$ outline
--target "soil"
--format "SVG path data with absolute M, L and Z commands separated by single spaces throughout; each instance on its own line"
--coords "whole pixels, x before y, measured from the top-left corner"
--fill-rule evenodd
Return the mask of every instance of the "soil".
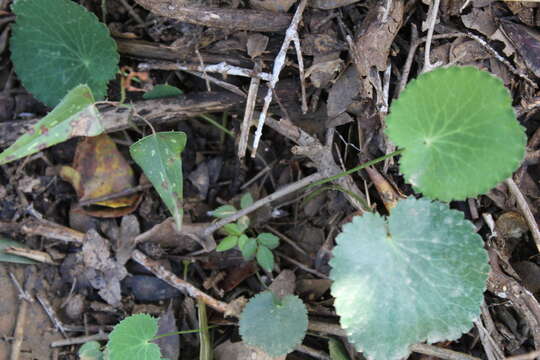
M 106 15 L 99 0 L 77 1 L 106 23 L 119 47 L 121 73 L 109 85 L 108 101 L 119 101 L 122 92 L 138 112 L 133 118 L 125 111 L 105 103 L 100 109 L 106 119 L 106 134 L 96 138 L 74 138 L 26 158 L 0 166 L 0 238 L 16 240 L 27 250 L 34 250 L 34 265 L 0 262 L 0 359 L 77 359 L 79 346 L 91 335 L 102 341 L 115 324 L 128 315 L 144 312 L 162 318 L 162 332 L 198 329 L 197 301 L 185 286 L 192 286 L 205 301 L 215 359 L 268 359 L 267 354 L 241 344 L 236 318 L 223 312 L 237 313 L 245 300 L 269 287 L 280 274 L 288 275 L 282 292 L 298 294 L 307 306 L 311 322 L 329 326 L 309 333 L 288 359 L 330 359 L 327 336 L 339 338 L 349 359 L 363 359 L 339 329 L 329 281 L 331 250 L 342 225 L 368 208 L 386 215 L 388 205 L 405 196 L 418 196 L 399 174 L 398 161 L 392 159 L 336 180 L 333 186 L 305 187 L 310 184 L 389 153 L 395 149 L 383 133 L 385 115 L 406 84 L 425 69 L 426 36 L 433 31 L 429 52 L 430 65 L 471 65 L 500 77 L 511 93 L 516 113 L 528 136 L 527 157 L 513 178 L 525 200 L 521 204 L 504 182 L 483 196 L 449 204 L 475 224 L 489 251 L 491 270 L 480 321 L 458 340 L 436 343 L 440 357 L 496 360 L 522 355 L 519 359 L 535 359 L 540 348 L 540 258 L 530 229 L 539 225 L 525 219 L 523 205 L 531 211 L 535 222 L 539 219 L 540 179 L 539 83 L 540 69 L 540 3 L 469 0 L 441 0 L 438 10 L 427 0 L 315 0 L 307 1 L 281 0 L 178 0 L 173 7 L 165 0 L 105 0 Z M 188 141 L 182 154 L 184 226 L 179 234 L 164 203 L 129 155 L 129 145 L 151 132 L 148 122 L 158 131 L 185 131 Z M 10 60 L 9 35 L 15 16 L 10 12 L 11 0 L 0 1 L 0 151 L 6 148 L 50 111 L 23 88 Z M 237 249 L 219 252 L 214 248 L 225 236 L 210 211 L 228 203 L 239 208 L 241 197 L 249 191 L 258 206 L 248 213 L 251 235 L 269 231 L 280 238 L 272 273 L 262 270 L 255 260 L 246 261 Z M 197 334 L 187 334 L 159 343 L 168 359 L 199 359 L 200 340 Z M 142 94 L 163 83 L 179 88 L 184 94 L 165 99 L 145 100 Z M 268 113 L 257 148 L 252 144 L 260 113 Z M 435 356 L 419 345 L 410 356 L 417 359 Z M 266 94 L 271 101 L 264 111 Z

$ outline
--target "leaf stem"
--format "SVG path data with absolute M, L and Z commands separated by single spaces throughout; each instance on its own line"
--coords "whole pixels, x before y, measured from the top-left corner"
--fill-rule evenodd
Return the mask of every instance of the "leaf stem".
M 388 158 L 401 154 L 405 149 L 400 149 L 393 152 L 367 162 L 338 174 L 315 182 L 308 186 L 309 188 L 333 181 L 341 177 L 354 173 L 367 167 L 376 164 L 385 160 Z
M 173 332 L 157 335 L 150 341 L 158 340 L 157 339 L 170 336 L 176 335 L 180 335 L 194 333 L 199 333 L 197 332 L 208 330 L 217 327 L 217 325 L 212 325 L 205 328 L 201 328 L 192 330 L 186 330 Z
M 221 130 L 228 135 L 234 138 L 234 133 L 228 129 L 211 117 L 205 114 L 200 114 L 199 117 L 204 119 L 217 128 Z

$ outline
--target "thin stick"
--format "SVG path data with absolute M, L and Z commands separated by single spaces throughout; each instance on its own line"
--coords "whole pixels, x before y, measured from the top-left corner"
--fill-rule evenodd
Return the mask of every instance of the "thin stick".
M 263 206 L 291 193 L 295 192 L 307 186 L 316 181 L 321 180 L 324 176 L 320 173 L 317 172 L 298 181 L 285 186 L 277 190 L 273 193 L 255 202 L 250 206 L 237 212 L 229 217 L 220 220 L 214 223 L 205 229 L 203 233 L 203 237 L 208 237 L 223 226 L 236 220 L 243 216 L 252 212 Z
M 55 341 L 51 343 L 51 347 L 58 347 L 74 345 L 79 344 L 83 344 L 87 342 L 94 341 L 101 341 L 108 340 L 108 334 L 104 333 L 100 333 L 92 335 L 71 338 Z
M 505 360 L 531 360 L 536 358 L 540 356 L 540 350 L 536 350 L 525 354 L 516 355 L 514 356 L 506 357 Z
M 269 87 L 264 100 L 263 108 L 260 114 L 253 144 L 253 147 L 251 156 L 255 157 L 262 133 L 262 129 L 264 125 L 269 106 L 272 99 L 273 91 L 279 79 L 280 74 L 285 65 L 287 50 L 290 44 L 294 39 L 298 39 L 298 32 L 297 32 L 299 24 L 302 18 L 303 12 L 307 4 L 307 0 L 302 0 L 298 6 L 291 22 L 286 32 L 286 35 L 279 52 L 274 61 L 272 77 L 268 85 Z M 296 53 L 300 63 L 301 54 Z
M 271 81 L 272 75 L 265 72 L 257 72 L 253 70 L 230 65 L 225 62 L 221 62 L 217 64 L 197 65 L 184 65 L 177 63 L 160 61 L 162 62 L 151 62 L 138 64 L 138 70 L 171 70 L 194 71 L 205 73 L 206 72 L 211 72 L 220 73 L 226 75 L 231 75 L 251 78 L 255 77 L 267 81 Z
M 190 296 L 196 299 L 201 299 L 205 304 L 222 313 L 227 313 L 231 310 L 229 304 L 220 301 L 208 295 L 188 282 L 183 280 L 164 268 L 160 263 L 151 259 L 138 250 L 134 250 L 131 258 L 140 264 L 150 271 L 157 277 Z
M 25 287 L 24 291 L 13 274 L 9 273 L 10 276 L 19 293 L 19 297 L 21 301 L 18 314 L 17 313 L 16 325 L 13 336 L 14 340 L 12 344 L 10 356 L 10 360 L 18 360 L 21 348 L 24 338 L 24 331 L 26 327 L 26 321 L 29 303 L 33 303 L 34 301 L 29 293 L 29 291 L 34 287 L 34 273 L 32 269 L 31 272 L 28 276 L 25 283 Z
M 420 343 L 421 344 L 415 344 L 409 347 L 412 351 L 426 355 L 433 356 L 443 359 L 450 360 L 480 360 L 480 359 L 471 355 L 439 347 L 432 345 Z
M 422 72 L 424 73 L 432 70 L 440 65 L 441 63 L 431 64 L 430 59 L 430 52 L 434 29 L 438 13 L 439 6 L 440 4 L 440 0 L 434 0 L 430 9 L 429 27 L 427 36 L 425 49 L 424 64 Z
M 240 159 L 244 158 L 247 148 L 249 133 L 253 116 L 253 113 L 255 108 L 257 95 L 260 84 L 260 79 L 256 77 L 252 77 L 249 88 L 243 120 L 241 126 L 241 131 L 239 140 L 238 151 L 237 155 Z M 261 68 L 262 68 L 260 62 L 255 63 L 255 71 L 260 72 Z
M 508 187 L 510 192 L 516 199 L 519 208 L 525 218 L 531 232 L 537 248 L 540 253 L 540 232 L 537 225 L 536 221 L 524 196 L 521 191 L 512 178 L 505 179 L 505 183 Z
M 36 298 L 43 308 L 56 329 L 66 338 L 67 338 L 67 336 L 64 328 L 62 323 L 56 315 L 56 314 L 53 308 L 47 299 L 39 294 L 36 294 Z

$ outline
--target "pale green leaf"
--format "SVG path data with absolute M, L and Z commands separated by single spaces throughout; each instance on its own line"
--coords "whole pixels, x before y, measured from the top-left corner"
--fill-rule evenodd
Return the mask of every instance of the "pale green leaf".
M 239 237 L 230 235 L 221 240 L 221 241 L 218 246 L 217 245 L 216 251 L 221 252 L 229 250 L 235 247 L 238 243 L 238 238 Z
M 239 250 L 243 252 L 242 248 L 243 249 L 248 240 L 249 239 L 247 235 L 243 234 L 239 237 L 238 244 Z
M 146 176 L 150 181 L 171 213 L 175 221 L 178 230 L 181 229 L 183 213 L 183 182 L 181 153 L 185 147 L 186 141 L 186 134 L 182 132 L 160 132 L 147 136 L 141 139 L 134 144 L 130 146 L 130 154 L 135 161 L 143 170 Z
M 288 295 L 279 300 L 272 292 L 264 292 L 258 294 L 251 299 L 244 309 L 240 316 L 239 329 L 243 341 L 249 345 L 257 347 L 274 357 L 284 355 L 292 351 L 295 347 L 301 343 L 307 330 L 308 321 L 307 314 L 307 310 L 301 299 L 294 295 Z
M 257 249 L 257 243 L 256 239 L 252 238 L 248 238 L 245 242 L 242 247 L 239 247 L 245 260 L 250 260 L 255 256 Z
M 269 248 L 270 249 L 275 249 L 279 244 L 279 238 L 271 233 L 265 233 L 260 233 L 257 237 L 258 242 L 263 245 Z
M 240 203 L 241 209 L 244 209 L 252 205 L 254 201 L 252 196 L 251 193 L 248 192 L 241 197 L 241 199 Z
M 161 360 L 161 354 L 159 346 L 151 341 L 156 335 L 158 330 L 158 319 L 146 314 L 137 314 L 126 318 L 116 325 L 109 336 L 109 341 L 107 345 L 110 360 Z
M 239 231 L 244 232 L 248 229 L 250 224 L 250 220 L 249 217 L 244 215 L 245 216 L 240 217 L 236 223 L 238 225 Z
M 153 89 L 143 94 L 143 98 L 147 100 L 152 99 L 157 99 L 161 98 L 174 97 L 183 94 L 181 90 L 176 87 L 166 84 L 162 84 L 158 85 L 156 85 Z
M 256 257 L 257 261 L 262 268 L 268 272 L 272 272 L 272 271 L 274 264 L 274 257 L 272 253 L 266 246 L 260 245 L 259 245 L 257 249 Z
M 101 345 L 96 341 L 91 341 L 83 344 L 80 348 L 78 352 L 78 353 L 80 360 L 102 360 L 103 358 L 103 354 L 101 350 Z
M 35 153 L 49 147 L 65 141 L 76 136 L 95 136 L 101 134 L 104 130 L 101 121 L 101 115 L 95 106 L 95 102 L 91 91 L 89 87 L 85 85 L 79 85 L 72 89 L 50 113 L 35 124 L 32 130 L 28 133 L 23 135 L 12 145 L 0 154 L 0 165 L 10 162 Z
M 484 71 L 471 67 L 451 67 L 438 69 L 424 74 L 413 80 L 392 104 L 389 115 L 386 120 L 387 126 L 386 133 L 393 142 L 404 150 L 400 160 L 400 169 L 406 179 L 415 189 L 427 196 L 445 201 L 459 200 L 485 193 L 500 182 L 509 177 L 518 167 L 524 157 L 526 137 L 523 129 L 516 120 L 510 95 L 500 79 Z
M 219 218 L 225 218 L 237 212 L 237 210 L 234 206 L 230 205 L 224 205 L 219 207 L 212 211 L 212 216 Z
M 80 84 L 88 84 L 96 98 L 100 100 L 106 96 L 108 82 L 116 76 L 119 59 L 116 44 L 105 25 L 99 22 L 95 15 L 73 1 L 67 0 L 18 0 L 11 6 L 17 17 L 10 42 L 11 58 L 18 76 L 26 89 L 32 93 L 35 97 L 51 107 L 56 106 L 69 90 Z
M 354 217 L 351 223 L 344 225 L 342 233 L 337 236 L 331 264 L 332 293 L 335 298 L 334 304 L 342 326 L 346 331 L 351 342 L 370 359 L 384 360 L 405 358 L 410 352 L 409 345 L 425 341 L 430 343 L 458 338 L 472 327 L 472 323 L 479 315 L 489 268 L 482 240 L 475 232 L 475 226 L 465 219 L 462 213 L 448 208 L 446 204 L 410 198 L 398 202 L 388 219 L 372 213 Z
M 228 234 L 234 236 L 239 236 L 243 234 L 243 230 L 240 228 L 238 224 L 234 223 L 230 223 L 223 226 L 223 230 Z
M 3 251 L 7 248 L 10 247 L 26 248 L 26 246 L 18 242 L 12 240 L 6 239 L 0 236 L 0 262 L 6 262 L 24 264 L 36 264 L 37 262 L 33 260 L 23 257 L 11 254 L 7 254 Z

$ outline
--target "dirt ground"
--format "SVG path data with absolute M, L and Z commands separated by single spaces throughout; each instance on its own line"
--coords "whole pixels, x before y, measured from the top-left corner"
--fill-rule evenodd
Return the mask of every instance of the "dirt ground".
M 480 319 L 461 339 L 434 344 L 443 351 L 437 356 L 449 359 L 533 359 L 540 355 L 540 259 L 531 228 L 539 226 L 524 218 L 523 205 L 538 221 L 540 167 L 539 95 L 540 59 L 540 2 L 473 0 L 441 0 L 438 9 L 428 0 L 177 0 L 173 7 L 165 0 L 105 0 L 88 0 L 77 1 L 105 22 L 118 46 L 122 74 L 109 84 L 108 100 L 117 101 L 125 90 L 126 98 L 145 119 L 135 116 L 128 125 L 126 112 L 103 104 L 102 109 L 112 124 L 100 139 L 74 138 L 24 159 L 0 166 L 0 239 L 13 240 L 33 251 L 34 265 L 0 262 L 0 359 L 77 359 L 78 347 L 88 339 L 104 340 L 115 324 L 130 314 L 148 313 L 161 318 L 161 332 L 198 329 L 197 303 L 179 284 L 176 288 L 155 277 L 157 264 L 221 303 L 234 303 L 265 290 L 282 271 L 291 270 L 295 275 L 286 281 L 307 306 L 311 324 L 328 324 L 319 331 L 310 330 L 303 343 L 287 359 L 330 359 L 327 337 L 332 335 L 342 343 L 349 359 L 362 359 L 339 328 L 330 290 L 329 261 L 335 238 L 343 224 L 368 207 L 386 215 L 385 202 L 416 194 L 399 173 L 398 161 L 391 159 L 313 189 L 305 186 L 396 150 L 383 133 L 388 108 L 408 83 L 424 70 L 427 46 L 431 65 L 471 65 L 500 77 L 512 95 L 514 108 L 528 138 L 526 159 L 512 177 L 525 201 L 520 206 L 515 193 L 503 183 L 484 195 L 449 204 L 474 223 L 488 250 L 491 268 Z M 184 185 L 184 227 L 177 234 L 166 206 L 130 157 L 128 147 L 149 131 L 148 121 L 159 131 L 179 130 L 187 134 L 188 144 L 182 154 Z M 24 90 L 10 61 L 9 36 L 15 17 L 10 10 L 11 0 L 0 0 L 0 150 L 5 149 L 50 110 Z M 214 249 L 225 236 L 210 211 L 227 204 L 238 206 L 244 194 L 250 193 L 258 206 L 248 213 L 251 235 L 267 232 L 280 237 L 273 273 L 261 269 L 255 260 L 246 261 L 237 249 L 219 252 Z M 236 321 L 207 303 L 212 346 L 216 359 L 267 359 L 266 355 L 242 345 Z M 200 339 L 197 333 L 170 337 L 162 349 L 169 359 L 199 359 Z M 161 100 L 145 100 L 142 95 L 160 83 L 178 87 L 184 94 Z M 100 206 L 95 198 L 102 186 L 108 186 L 104 199 L 127 199 L 123 207 Z M 253 148 L 254 132 L 261 112 L 267 116 L 258 148 Z M 421 360 L 435 356 L 419 346 L 410 357 Z M 73 168 L 83 181 L 74 189 Z

